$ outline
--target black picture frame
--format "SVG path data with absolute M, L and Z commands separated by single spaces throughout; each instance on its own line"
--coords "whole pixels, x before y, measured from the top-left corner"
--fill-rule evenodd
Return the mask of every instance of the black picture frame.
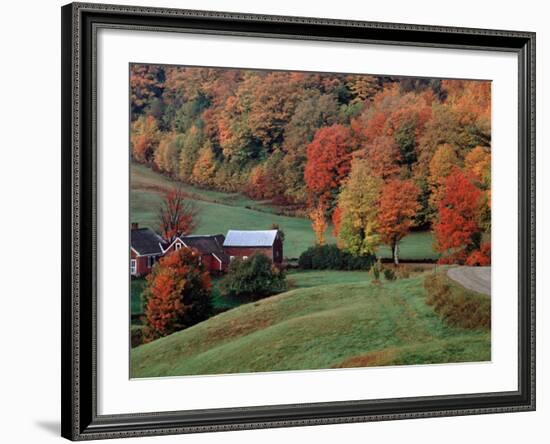
M 62 437 L 77 440 L 293 426 L 524 411 L 535 410 L 535 33 L 524 32 L 294 17 L 290 17 L 94 4 L 73 3 L 62 7 L 62 79 L 62 397 Z M 505 392 L 301 404 L 101 416 L 97 414 L 96 345 L 96 228 L 95 65 L 95 33 L 100 27 L 200 33 L 314 40 L 511 52 L 517 54 L 519 70 L 519 134 L 518 145 L 519 167 L 519 233 L 519 268 L 518 391 Z

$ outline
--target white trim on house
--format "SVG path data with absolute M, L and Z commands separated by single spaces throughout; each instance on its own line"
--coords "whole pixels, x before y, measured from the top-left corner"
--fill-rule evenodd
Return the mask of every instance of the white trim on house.
M 169 246 L 165 249 L 162 248 L 162 245 L 161 248 L 162 252 L 163 250 L 163 254 L 171 248 L 175 244 L 173 243 L 179 242 L 185 246 L 186 248 L 190 248 L 185 244 L 185 242 L 178 237 L 176 237 Z
M 135 250 L 132 246 L 130 249 L 139 257 L 156 256 L 160 256 L 164 254 L 164 250 L 162 253 L 155 253 L 145 254 L 141 254 Z M 162 251 L 162 248 L 161 249 Z
M 212 255 L 213 256 L 218 260 L 219 264 L 219 270 L 222 271 L 223 264 L 221 259 L 214 253 L 211 253 Z

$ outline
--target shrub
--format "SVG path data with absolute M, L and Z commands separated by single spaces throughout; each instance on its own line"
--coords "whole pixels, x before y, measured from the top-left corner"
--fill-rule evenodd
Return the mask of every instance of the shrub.
M 182 248 L 163 257 L 154 267 L 151 274 L 147 278 L 147 286 L 144 292 L 146 320 L 151 332 L 148 339 L 154 339 L 188 327 L 206 319 L 211 314 L 210 294 L 211 286 L 210 277 L 208 273 L 200 262 L 200 255 L 194 250 Z
M 130 330 L 131 336 L 131 347 L 133 348 L 138 346 L 147 342 L 147 340 L 151 335 L 149 328 L 145 325 L 132 325 Z
M 410 277 L 411 270 L 406 266 L 402 265 L 398 267 L 396 271 L 397 277 L 401 279 L 406 279 Z
M 369 270 L 375 259 L 373 255 L 365 256 L 353 256 L 349 253 L 341 250 L 335 245 L 319 245 L 309 248 L 300 255 L 298 262 L 299 267 L 303 269 L 321 269 L 344 270 Z
M 452 326 L 466 328 L 490 328 L 491 324 L 491 303 L 489 298 L 482 295 L 478 295 L 463 288 L 450 284 L 446 277 L 440 274 L 432 274 L 425 278 L 424 285 L 427 293 L 426 304 L 433 306 L 435 312 L 447 323 Z
M 286 289 L 285 272 L 272 264 L 271 260 L 261 253 L 256 253 L 247 259 L 235 258 L 231 263 L 227 275 L 222 283 L 222 289 L 225 294 L 230 297 L 243 297 L 255 300 L 277 293 Z
M 373 264 L 370 271 L 373 278 L 373 283 L 379 283 L 380 281 L 381 265 L 380 261 L 377 261 L 377 262 Z
M 383 271 L 384 276 L 386 280 L 391 281 L 397 280 L 396 279 L 396 274 L 393 269 L 389 268 L 384 268 Z

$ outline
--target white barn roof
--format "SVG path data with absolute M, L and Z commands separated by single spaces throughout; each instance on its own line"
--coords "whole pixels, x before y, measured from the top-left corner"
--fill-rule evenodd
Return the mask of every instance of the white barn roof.
M 229 230 L 223 244 L 224 247 L 271 247 L 275 241 L 278 231 L 276 230 Z

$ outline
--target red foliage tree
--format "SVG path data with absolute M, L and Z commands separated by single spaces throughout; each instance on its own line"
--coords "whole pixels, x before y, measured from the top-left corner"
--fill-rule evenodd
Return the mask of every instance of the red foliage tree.
M 466 259 L 465 264 L 471 266 L 487 266 L 491 264 L 491 245 L 488 241 L 484 243 L 482 243 L 480 249 L 472 252 Z
M 435 244 L 436 250 L 443 254 L 440 263 L 464 263 L 471 254 L 480 248 L 482 230 L 478 222 L 478 214 L 480 210 L 481 198 L 481 191 L 473 184 L 471 179 L 461 170 L 455 167 L 445 181 L 441 200 L 439 204 L 438 221 L 434 224 L 434 228 L 436 240 Z
M 196 221 L 198 214 L 198 210 L 193 201 L 186 199 L 184 192 L 179 188 L 171 190 L 167 193 L 158 213 L 158 221 L 163 235 L 168 241 L 172 241 L 177 237 L 189 234 L 196 228 Z
M 395 179 L 390 181 L 383 186 L 379 206 L 378 221 L 379 225 L 378 229 L 384 242 L 392 247 L 392 257 L 395 264 L 399 263 L 398 249 L 400 240 L 407 235 L 412 225 L 416 213 L 420 206 L 417 200 L 419 193 L 418 187 L 410 180 L 401 180 Z
M 322 200 L 330 200 L 333 194 L 339 187 L 342 181 L 347 175 L 350 169 L 350 154 L 355 146 L 355 142 L 353 138 L 352 132 L 349 128 L 339 124 L 336 124 L 329 127 L 322 127 L 316 133 L 313 140 L 307 147 L 307 161 L 304 173 L 304 177 L 308 190 L 310 198 L 315 201 Z
M 181 248 L 162 258 L 147 278 L 147 286 L 145 294 L 146 300 L 146 308 L 145 312 L 148 325 L 151 331 L 152 339 L 170 334 L 206 319 L 210 311 L 210 299 L 211 281 L 208 273 L 200 262 L 200 255 L 194 250 L 186 248 Z
M 369 162 L 372 173 L 376 176 L 384 180 L 397 176 L 400 172 L 399 162 L 400 158 L 399 148 L 392 137 L 385 136 L 375 138 L 372 142 L 367 144 L 365 149 L 362 154 Z

